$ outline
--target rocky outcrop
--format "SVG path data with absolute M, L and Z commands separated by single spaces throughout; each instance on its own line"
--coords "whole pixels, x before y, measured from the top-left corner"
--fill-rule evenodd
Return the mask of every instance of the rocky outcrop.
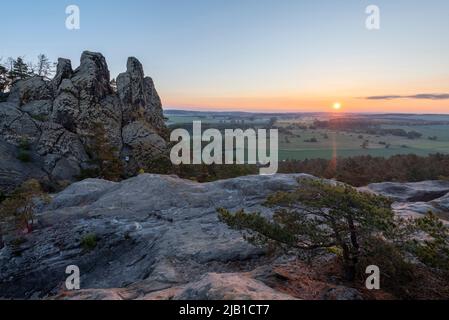
M 259 212 L 263 215 L 272 215 L 272 210 L 264 205 L 267 196 L 275 192 L 301 189 L 301 179 L 314 178 L 306 174 L 263 176 L 250 176 L 201 184 L 171 176 L 144 174 L 118 183 L 97 179 L 88 179 L 71 185 L 61 192 L 52 196 L 52 202 L 41 206 L 35 217 L 35 226 L 32 233 L 20 236 L 12 234 L 3 237 L 4 246 L 0 250 L 0 298 L 109 299 L 291 299 L 295 298 L 348 300 L 361 299 L 362 295 L 357 289 L 348 287 L 340 282 L 334 282 L 325 276 L 333 267 L 331 257 L 324 256 L 312 266 L 292 260 L 290 256 L 272 257 L 263 250 L 248 243 L 239 231 L 232 230 L 219 221 L 216 208 L 224 208 L 234 211 L 244 208 L 248 212 Z M 67 292 L 64 288 L 66 269 L 70 264 L 80 267 L 81 290 Z M 426 204 L 447 205 L 447 195 Z M 410 208 L 416 215 L 420 215 L 410 202 Z M 396 213 L 403 214 L 397 207 Z M 87 245 L 84 239 L 91 239 Z
M 4 238 L 5 247 L 0 250 L 0 296 L 4 298 L 34 298 L 58 295 L 66 278 L 65 269 L 68 265 L 78 265 L 81 272 L 81 288 L 96 294 L 107 294 L 103 290 L 108 289 L 108 299 L 113 292 L 129 299 L 149 298 L 149 294 L 168 289 L 177 289 L 176 297 L 193 299 L 204 298 L 219 298 L 228 294 L 238 298 L 288 298 L 281 293 L 269 290 L 259 281 L 246 275 L 214 275 L 225 273 L 233 274 L 253 270 L 257 265 L 270 263 L 264 251 L 247 243 L 238 231 L 231 230 L 217 218 L 216 208 L 222 207 L 234 210 L 241 208 L 268 213 L 269 209 L 263 206 L 266 196 L 278 190 L 289 190 L 298 185 L 297 178 L 308 177 L 304 175 L 251 176 L 203 184 L 196 183 L 169 176 L 144 174 L 118 183 L 94 179 L 75 183 L 53 197 L 53 201 L 36 215 L 37 226 L 18 246 L 14 237 Z M 86 235 L 95 235 L 96 241 L 94 248 L 85 248 L 82 243 Z M 207 284 L 214 279 L 214 286 Z M 235 286 L 234 292 L 228 289 Z
M 136 299 L 143 300 L 294 300 L 295 298 L 287 294 L 275 290 L 262 282 L 252 278 L 250 273 L 246 274 L 242 273 L 207 273 L 200 280 L 189 283 L 183 286 L 170 288 L 153 292 L 139 297 Z M 123 300 L 132 299 L 136 297 L 136 292 L 140 284 L 136 284 L 133 289 L 95 289 L 81 290 L 77 292 L 65 292 L 53 298 L 59 300 Z
M 92 145 L 98 125 L 104 128 L 107 143 L 115 149 L 127 172 L 134 173 L 154 157 L 165 151 L 167 142 L 163 137 L 166 129 L 162 112 L 162 105 L 151 78 L 144 76 L 143 67 L 136 58 L 128 58 L 127 71 L 117 78 L 117 93 L 110 84 L 110 75 L 105 58 L 99 53 L 87 52 L 82 53 L 80 66 L 74 71 L 69 59 L 59 59 L 56 74 L 50 82 L 40 77 L 35 77 L 17 82 L 13 86 L 7 102 L 0 104 L 0 143 L 9 144 L 8 150 L 18 149 L 25 140 L 31 147 L 30 152 L 32 158 L 40 157 L 44 160 L 28 167 L 37 169 L 36 174 L 12 176 L 15 171 L 10 168 L 22 165 L 9 163 L 5 161 L 20 161 L 11 157 L 2 157 L 0 163 L 0 174 L 12 177 L 1 184 L 2 192 L 9 192 L 19 185 L 25 176 L 39 176 L 42 170 L 50 181 L 66 180 L 71 181 L 84 169 L 91 167 Z
M 46 172 L 41 169 L 44 160 L 39 157 L 35 157 L 32 163 L 25 163 L 17 160 L 18 154 L 17 148 L 11 144 L 7 143 L 4 141 L 0 140 L 0 162 L 2 165 L 0 171 L 0 190 L 9 190 L 12 186 L 19 185 L 23 181 L 30 179 L 37 179 L 43 181 L 48 178 Z
M 239 273 L 229 274 L 208 273 L 198 281 L 190 283 L 184 287 L 166 290 L 145 296 L 143 299 L 148 300 L 158 299 L 183 300 L 294 300 L 292 296 L 284 294 L 269 287 L 263 283 L 244 274 Z
M 441 197 L 449 193 L 449 181 L 424 181 L 420 182 L 408 183 L 390 182 L 376 183 L 368 185 L 369 186 L 360 189 L 374 192 L 391 198 L 399 202 L 427 202 Z
M 365 187 L 359 188 L 359 190 L 376 193 L 390 198 L 394 201 L 393 208 L 398 215 L 408 217 L 419 217 L 431 211 L 439 216 L 444 220 L 449 221 L 449 181 L 423 181 L 412 183 L 402 183 L 388 182 L 371 184 Z

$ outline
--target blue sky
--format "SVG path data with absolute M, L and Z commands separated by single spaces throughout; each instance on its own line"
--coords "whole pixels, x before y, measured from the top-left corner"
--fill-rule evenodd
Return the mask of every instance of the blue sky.
M 7 26 L 2 36 L 0 56 L 24 56 L 30 59 L 44 52 L 54 61 L 58 57 L 70 58 L 74 67 L 78 65 L 81 52 L 87 50 L 102 52 L 106 57 L 113 76 L 124 70 L 127 56 L 135 56 L 141 60 L 147 74 L 153 77 L 165 105 L 175 107 L 256 110 L 325 110 L 333 101 L 340 101 L 350 110 L 374 111 L 381 110 L 400 111 L 404 109 L 444 111 L 449 105 L 449 100 L 430 101 L 413 99 L 377 100 L 361 99 L 366 96 L 386 96 L 390 95 L 411 96 L 416 94 L 449 92 L 449 1 L 443 0 L 217 0 L 71 0 L 23 0 L 9 1 L 1 0 L 2 24 Z M 65 28 L 65 7 L 71 4 L 79 5 L 81 12 L 81 30 L 71 32 Z M 381 8 L 381 30 L 369 32 L 365 27 L 365 8 L 372 3 Z

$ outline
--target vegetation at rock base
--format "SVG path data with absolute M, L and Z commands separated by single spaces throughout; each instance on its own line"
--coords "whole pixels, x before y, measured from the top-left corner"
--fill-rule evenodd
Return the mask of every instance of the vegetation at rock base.
M 0 93 L 4 92 L 6 89 L 9 83 L 8 75 L 8 71 L 5 67 L 0 65 Z
M 449 236 L 448 229 L 436 215 L 429 214 L 423 218 L 413 221 L 412 229 L 417 236 L 423 233 L 428 236 L 423 241 L 414 240 L 408 244 L 410 251 L 414 253 L 423 263 L 437 269 L 449 270 Z
M 221 165 L 213 164 L 209 165 L 201 164 L 193 164 L 187 165 L 183 164 L 179 165 L 173 165 L 168 154 L 163 153 L 146 162 L 145 167 L 141 168 L 144 172 L 158 174 L 176 175 L 182 178 L 200 182 L 209 182 L 237 177 L 241 176 L 257 174 L 259 171 L 257 167 L 253 165 L 239 165 L 235 164 L 231 165 Z M 141 174 L 140 170 L 137 174 Z
M 3 200 L 0 204 L 0 219 L 3 221 L 12 219 L 19 230 L 26 230 L 26 232 L 31 232 L 34 224 L 34 212 L 39 201 L 49 202 L 49 197 L 42 189 L 41 184 L 36 180 L 32 179 L 25 182 L 10 195 Z
M 27 163 L 31 161 L 31 157 L 29 153 L 25 151 L 21 150 L 19 150 L 19 152 L 17 156 L 17 159 L 22 162 Z
M 111 144 L 107 138 L 106 131 L 102 123 L 94 123 L 92 126 L 92 146 L 89 152 L 92 159 L 92 164 L 96 167 L 88 171 L 84 171 L 84 174 L 88 173 L 94 177 L 96 177 L 112 181 L 120 181 L 124 176 L 124 170 L 123 165 L 118 155 L 118 151 Z
M 402 219 L 395 216 L 391 208 L 391 200 L 381 196 L 360 192 L 350 186 L 341 184 L 333 184 L 311 180 L 300 180 L 301 188 L 293 192 L 280 192 L 270 196 L 265 204 L 275 210 L 274 214 L 271 218 L 257 213 L 247 213 L 242 210 L 232 213 L 225 209 L 218 209 L 220 220 L 235 229 L 241 230 L 248 241 L 256 245 L 276 247 L 290 253 L 295 252 L 300 256 L 319 255 L 334 253 L 340 259 L 346 281 L 356 282 L 366 278 L 365 271 L 368 265 L 377 265 L 381 271 L 382 288 L 388 289 L 400 296 L 407 296 L 407 285 L 414 282 L 416 265 L 409 260 L 412 255 L 428 268 L 437 268 L 442 272 L 448 272 L 449 230 L 432 214 L 416 220 Z M 420 240 L 425 235 L 427 240 Z
M 94 249 L 97 245 L 98 239 L 96 235 L 94 234 L 87 234 L 81 239 L 80 244 L 83 249 L 87 251 L 90 251 Z
M 31 147 L 27 139 L 24 138 L 19 142 L 17 159 L 24 163 L 31 162 L 32 159 L 31 158 L 30 151 Z
M 441 154 L 435 154 L 424 157 L 411 154 L 409 155 L 397 155 L 389 158 L 368 156 L 361 156 L 346 158 L 339 158 L 335 160 L 318 159 L 302 160 L 291 160 L 279 163 L 279 173 L 307 173 L 321 178 L 334 179 L 357 187 L 379 182 L 415 182 L 427 180 L 449 180 L 449 155 Z M 259 170 L 256 165 L 184 165 L 176 166 L 172 165 L 168 157 L 160 157 L 145 168 L 145 172 L 165 174 L 174 174 L 180 177 L 201 182 L 207 182 L 247 175 L 258 174 Z

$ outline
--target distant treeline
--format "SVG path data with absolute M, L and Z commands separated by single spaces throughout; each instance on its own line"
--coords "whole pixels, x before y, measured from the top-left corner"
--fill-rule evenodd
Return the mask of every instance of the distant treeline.
M 316 120 L 311 127 L 313 129 L 326 129 L 342 131 L 348 131 L 373 135 L 380 135 L 378 136 L 391 135 L 396 136 L 405 137 L 409 139 L 417 139 L 422 137 L 421 133 L 414 131 L 407 131 L 403 129 L 397 128 L 386 129 L 381 127 L 379 123 L 373 121 L 360 119 L 335 119 L 327 121 L 322 121 Z
M 444 180 L 449 179 L 449 155 L 443 154 L 434 154 L 424 157 L 411 154 L 407 155 L 396 155 L 388 158 L 368 156 L 370 155 L 345 158 L 340 158 L 332 160 L 317 159 L 305 160 L 294 160 L 283 162 L 279 164 L 279 172 L 284 173 L 307 173 L 319 177 L 338 180 L 357 187 L 366 185 L 370 183 L 384 182 L 388 181 L 395 182 L 414 182 L 428 180 Z
M 340 158 L 332 160 L 319 159 L 301 160 L 290 160 L 279 163 L 279 173 L 306 173 L 318 177 L 329 179 L 335 179 L 349 184 L 356 187 L 364 186 L 371 183 L 384 182 L 415 182 L 429 180 L 449 180 L 449 155 L 443 154 L 435 154 L 424 157 L 410 154 L 408 155 L 398 155 L 388 158 L 368 156 L 361 156 L 346 158 Z M 168 161 L 159 161 L 154 162 L 158 165 L 150 167 L 148 172 L 168 174 L 175 174 L 183 178 L 204 182 L 232 178 L 240 176 L 259 174 L 259 168 L 255 165 L 188 165 L 174 166 Z
M 4 61 L 0 56 L 0 103 L 7 99 L 9 90 L 14 83 L 19 80 L 23 80 L 31 77 L 38 76 L 49 79 L 55 74 L 56 63 L 50 61 L 48 57 L 44 54 L 39 54 L 37 58 L 36 62 L 29 61 L 25 61 L 24 57 L 9 58 Z

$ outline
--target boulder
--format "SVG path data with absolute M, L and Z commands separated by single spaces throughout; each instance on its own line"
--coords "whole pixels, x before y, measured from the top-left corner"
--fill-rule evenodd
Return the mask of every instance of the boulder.
M 30 115 L 34 120 L 41 121 L 47 121 L 49 116 L 50 115 L 52 111 L 52 107 L 53 103 L 52 100 L 36 100 L 28 103 L 22 106 L 20 109 Z
M 40 168 L 40 166 L 36 164 L 40 161 L 35 159 L 36 162 L 30 163 L 17 160 L 18 154 L 18 148 L 15 146 L 4 141 L 5 140 L 0 139 L 0 191 L 6 193 L 12 192 L 15 188 L 23 182 L 29 179 L 37 179 L 41 181 L 48 181 L 48 176 L 46 172 Z
M 45 156 L 50 154 L 63 156 L 78 163 L 80 165 L 85 162 L 89 162 L 89 158 L 85 151 L 84 147 L 77 135 L 67 130 L 62 126 L 55 123 L 48 122 L 40 124 L 40 128 L 42 133 L 37 143 L 37 153 L 42 156 Z
M 336 287 L 331 288 L 323 295 L 322 299 L 325 300 L 336 300 L 340 301 L 347 300 L 363 300 L 362 294 L 357 289 L 345 287 L 346 286 L 338 286 Z
M 242 274 L 225 274 L 209 273 L 204 276 L 197 282 L 189 284 L 183 288 L 170 299 L 175 300 L 296 300 L 291 296 L 279 292 L 271 288 L 259 281 L 251 278 Z M 152 297 L 148 296 L 147 299 Z
M 144 168 L 149 158 L 150 159 L 155 158 L 161 155 L 167 147 L 166 141 L 153 129 L 153 127 L 146 122 L 140 121 L 136 121 L 124 126 L 122 132 L 123 142 L 125 147 L 124 151 L 131 150 L 125 154 L 130 158 L 128 165 L 133 166 L 134 170 L 138 170 L 140 168 Z
M 444 220 L 449 221 L 449 207 L 448 203 L 449 195 L 449 181 L 440 180 L 442 181 L 428 181 L 409 183 L 397 183 L 389 182 L 372 184 L 358 189 L 362 191 L 372 192 L 389 197 L 394 200 L 393 209 L 399 216 L 416 218 L 431 212 L 435 213 Z
M 69 91 L 61 90 L 61 92 L 54 100 L 52 113 L 51 120 L 55 123 L 61 124 L 64 128 L 72 132 L 76 132 L 80 110 L 79 109 L 79 102 L 77 98 Z
M 431 203 L 434 207 L 440 209 L 441 211 L 448 212 L 449 214 L 449 193 L 444 196 L 435 200 L 431 201 Z
M 14 145 L 19 145 L 21 142 L 26 141 L 32 143 L 38 139 L 40 135 L 40 129 L 33 120 L 27 113 L 23 112 L 10 103 L 2 103 L 0 106 L 0 137 L 5 141 Z
M 36 76 L 28 79 L 17 81 L 12 87 L 10 94 L 7 101 L 19 107 L 32 101 L 41 100 L 47 100 L 52 99 L 52 90 L 50 85 L 48 81 L 45 81 L 43 77 Z
M 421 181 L 423 182 L 407 183 L 402 183 L 388 182 L 372 184 L 360 189 L 369 191 L 392 198 L 396 201 L 405 202 L 427 202 L 441 197 L 449 193 L 449 181 Z

